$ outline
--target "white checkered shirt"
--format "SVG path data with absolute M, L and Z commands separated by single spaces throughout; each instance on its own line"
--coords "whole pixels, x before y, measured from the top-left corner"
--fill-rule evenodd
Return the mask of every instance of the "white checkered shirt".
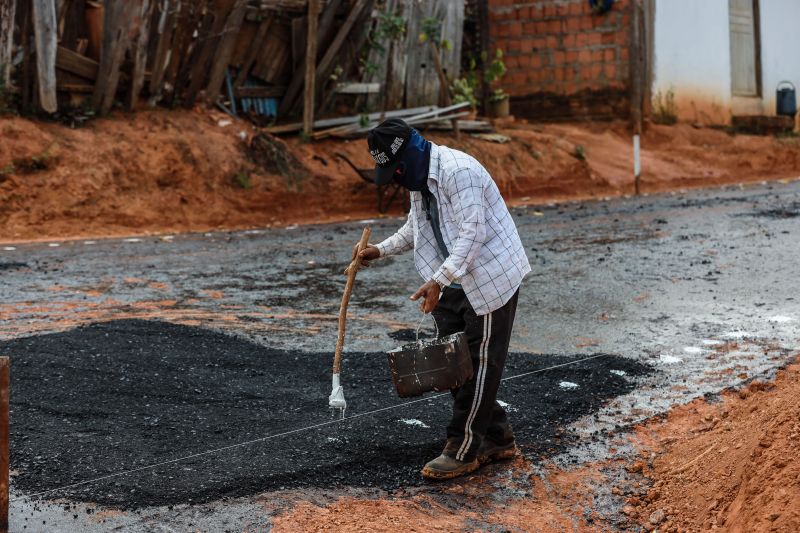
M 434 280 L 444 287 L 456 282 L 461 285 L 476 314 L 483 315 L 502 307 L 517 291 L 523 278 L 531 269 L 514 222 L 496 185 L 486 169 L 474 158 L 462 152 L 432 143 L 429 174 L 427 184 L 430 191 L 437 200 L 443 240 L 451 255 L 443 262 L 430 221 L 427 219 L 420 192 L 411 192 L 411 209 L 406 223 L 398 232 L 377 245 L 382 257 L 404 252 L 413 248 L 416 269 L 424 280 Z

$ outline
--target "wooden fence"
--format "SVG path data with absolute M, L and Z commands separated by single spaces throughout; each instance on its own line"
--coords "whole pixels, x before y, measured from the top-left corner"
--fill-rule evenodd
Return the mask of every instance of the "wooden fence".
M 66 108 L 80 108 L 103 116 L 118 104 L 131 111 L 143 105 L 191 106 L 201 103 L 224 106 L 228 111 L 267 117 L 298 115 L 305 106 L 304 95 L 312 86 L 310 102 L 314 112 L 362 111 L 368 108 L 414 106 L 444 103 L 429 48 L 418 43 L 422 19 L 440 17 L 443 37 L 455 45 L 442 53 L 443 66 L 451 78 L 459 74 L 463 3 L 456 0 L 296 0 L 0 0 L 0 90 L 17 95 L 21 109 L 54 113 Z M 386 13 L 404 18 L 403 33 L 389 54 L 378 41 L 379 27 Z M 309 8 L 317 7 L 312 40 L 308 40 Z M 391 99 L 384 99 L 383 87 L 391 83 Z M 385 75 L 389 64 L 394 75 Z

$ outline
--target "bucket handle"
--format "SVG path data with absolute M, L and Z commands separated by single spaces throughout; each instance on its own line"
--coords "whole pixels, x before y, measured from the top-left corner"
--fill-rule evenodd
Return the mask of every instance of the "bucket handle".
M 787 84 L 792 87 L 791 88 L 792 90 L 796 90 L 795 86 L 792 82 L 788 80 L 780 81 L 776 88 L 776 90 L 781 90 L 781 86 L 784 86 L 782 85 Z
M 419 343 L 419 332 L 423 322 L 428 315 L 427 314 L 423 314 L 422 318 L 419 322 L 416 329 L 416 342 Z M 437 337 L 438 339 L 439 335 L 438 325 L 435 319 L 432 314 L 430 315 L 433 319 L 433 320 L 436 330 L 436 339 Z

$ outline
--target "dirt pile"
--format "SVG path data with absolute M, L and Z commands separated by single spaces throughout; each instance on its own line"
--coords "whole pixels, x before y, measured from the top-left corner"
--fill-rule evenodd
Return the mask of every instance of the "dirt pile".
M 250 124 L 213 111 L 152 110 L 96 120 L 79 129 L 10 116 L 0 116 L 0 241 L 61 237 L 138 234 L 241 228 L 353 218 L 370 218 L 378 215 L 375 188 L 361 180 L 339 155 L 347 157 L 361 169 L 373 166 L 364 139 L 306 143 L 294 136 L 278 140 L 260 133 Z M 517 120 L 498 128 L 509 140 L 501 144 L 464 134 L 459 141 L 443 131 L 425 133 L 435 142 L 463 150 L 480 160 L 490 171 L 507 201 L 514 203 L 532 203 L 633 193 L 631 140 L 624 123 L 533 125 Z M 643 191 L 653 191 L 769 179 L 792 178 L 800 174 L 800 142 L 796 139 L 728 135 L 724 132 L 681 125 L 670 127 L 653 125 L 643 139 Z M 399 215 L 401 202 L 396 203 L 392 212 Z
M 646 496 L 629 498 L 626 512 L 646 529 L 670 532 L 675 531 L 792 532 L 800 531 L 800 464 L 797 460 L 800 447 L 800 365 L 795 364 L 779 372 L 774 383 L 755 382 L 738 392 L 724 394 L 722 403 L 710 403 L 699 400 L 673 410 L 664 423 L 643 428 L 640 432 L 647 443 L 643 460 L 633 464 L 632 470 L 641 470 L 653 483 Z M 656 454 L 652 460 L 647 460 L 651 453 Z

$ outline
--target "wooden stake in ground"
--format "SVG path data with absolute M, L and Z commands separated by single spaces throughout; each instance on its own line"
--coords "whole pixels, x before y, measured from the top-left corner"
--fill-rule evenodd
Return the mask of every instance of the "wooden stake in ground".
M 346 271 L 348 276 L 340 307 L 338 322 L 338 335 L 333 364 L 332 392 L 329 398 L 329 406 L 334 409 L 340 409 L 343 417 L 346 406 L 342 387 L 340 383 L 341 357 L 344 344 L 346 324 L 347 309 L 354 284 L 355 278 L 360 266 L 360 259 L 357 255 L 367 247 L 371 233 L 371 228 L 367 227 L 363 230 L 362 236 L 358 244 L 356 256 L 350 264 Z
M 303 129 L 304 135 L 308 138 L 312 134 L 313 130 L 315 98 L 316 64 L 318 28 L 319 0 L 309 0 L 308 5 L 308 27 L 306 43 L 305 76 L 303 119 Z
M 11 86 L 12 57 L 13 53 L 13 40 L 15 21 L 15 16 L 16 0 L 0 0 L 0 87 L 7 88 Z
M 55 2 L 44 0 L 33 0 L 33 23 L 36 54 L 38 90 L 39 101 L 42 109 L 49 113 L 55 113 L 57 109 L 56 88 L 56 74 L 55 70 L 57 46 Z
M 9 410 L 10 388 L 10 359 L 7 357 L 0 357 L 0 533 L 8 533 L 9 499 Z

